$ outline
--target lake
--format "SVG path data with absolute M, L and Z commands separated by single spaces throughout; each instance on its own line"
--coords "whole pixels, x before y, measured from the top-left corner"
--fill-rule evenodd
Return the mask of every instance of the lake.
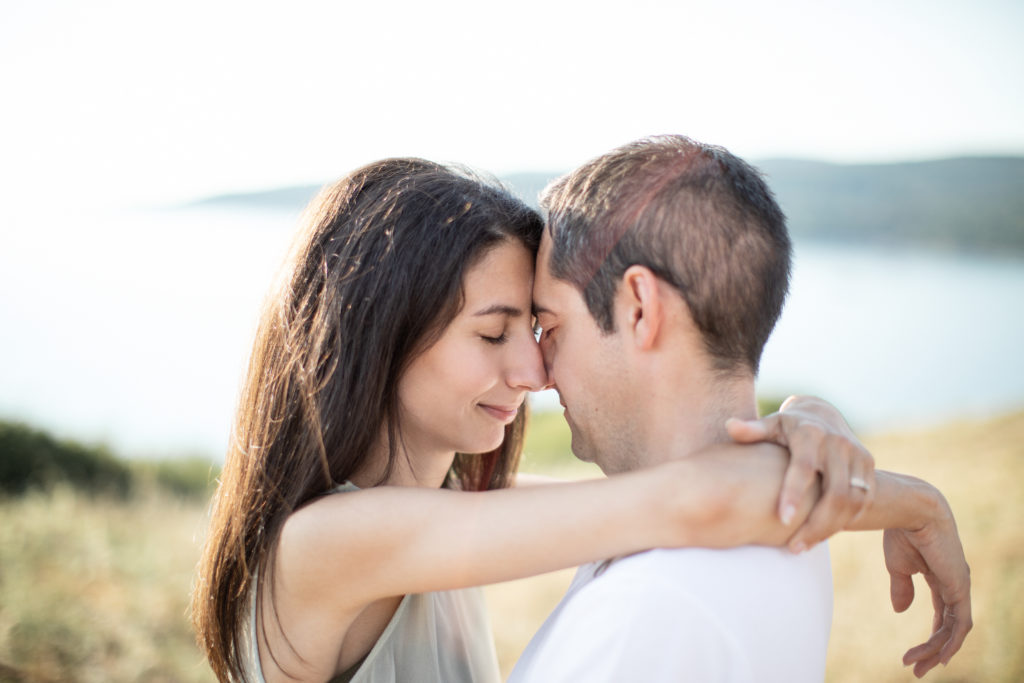
M 200 209 L 47 215 L 5 207 L 0 212 L 0 416 L 24 420 L 84 441 L 104 441 L 123 454 L 136 456 L 198 453 L 219 456 L 225 449 L 232 412 L 260 304 L 288 244 L 298 214 L 285 212 Z M 931 423 L 957 416 L 972 417 L 1024 407 L 1024 259 L 953 255 L 830 244 L 797 243 L 793 288 L 782 319 L 766 350 L 759 385 L 762 395 L 814 392 L 834 402 L 860 431 Z M 542 395 L 536 402 L 541 409 L 556 402 Z

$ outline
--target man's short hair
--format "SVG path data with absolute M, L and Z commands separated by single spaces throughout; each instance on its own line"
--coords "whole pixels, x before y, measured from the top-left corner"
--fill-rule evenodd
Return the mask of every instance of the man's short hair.
M 622 275 L 631 265 L 643 265 L 680 291 L 716 368 L 729 373 L 744 370 L 757 373 L 762 350 L 781 312 L 789 282 L 791 247 L 783 213 L 759 171 L 723 148 L 700 143 L 682 136 L 656 136 L 632 142 L 597 158 L 550 184 L 541 200 L 548 213 L 548 230 L 553 242 L 550 265 L 551 276 L 570 282 L 581 292 L 590 312 L 604 332 L 614 332 L 613 299 Z

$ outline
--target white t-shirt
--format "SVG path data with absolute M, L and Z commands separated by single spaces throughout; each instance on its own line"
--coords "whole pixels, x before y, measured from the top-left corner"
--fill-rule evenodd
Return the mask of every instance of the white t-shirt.
M 798 556 L 781 549 L 752 546 L 727 550 L 686 549 L 649 551 L 615 561 L 602 572 L 600 562 L 582 566 L 566 594 L 527 647 L 509 678 L 509 683 L 603 681 L 787 682 L 822 681 L 832 613 L 832 584 L 828 546 L 824 543 Z

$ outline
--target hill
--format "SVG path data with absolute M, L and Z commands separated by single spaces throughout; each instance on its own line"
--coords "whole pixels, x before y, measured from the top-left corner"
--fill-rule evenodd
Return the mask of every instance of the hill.
M 760 164 L 788 216 L 791 232 L 797 238 L 815 238 L 900 245 L 919 245 L 948 250 L 996 251 L 1007 250 L 1024 253 L 1024 159 L 987 157 L 878 165 L 839 165 L 797 160 L 768 160 Z
M 791 232 L 796 239 L 826 240 L 900 246 L 922 246 L 930 249 L 1024 254 L 1024 157 L 966 157 L 931 161 L 878 164 L 844 165 L 797 159 L 768 159 L 756 163 L 764 172 L 788 218 Z M 202 200 L 192 206 L 220 206 L 252 209 L 297 211 L 317 193 L 318 186 L 298 186 L 253 193 L 225 195 Z M 560 173 L 526 172 L 506 175 L 501 180 L 534 207 L 541 190 Z

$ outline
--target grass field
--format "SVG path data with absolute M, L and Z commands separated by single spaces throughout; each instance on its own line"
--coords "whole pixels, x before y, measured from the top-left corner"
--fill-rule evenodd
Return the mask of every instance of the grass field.
M 154 490 L 125 502 L 91 497 L 60 486 L 48 494 L 30 494 L 0 503 L 0 664 L 0 681 L 210 681 L 214 678 L 197 650 L 187 619 L 187 602 L 204 522 L 205 504 Z
M 46 493 L 32 493 L 0 499 L 0 681 L 209 681 L 213 678 L 194 645 L 187 618 L 188 595 L 205 521 L 205 503 L 153 487 L 121 500 L 83 494 L 61 485 Z M 953 424 L 924 432 L 874 436 L 865 440 L 882 468 L 913 473 L 933 482 L 946 494 L 957 517 L 973 577 L 975 627 L 962 651 L 947 668 L 929 674 L 928 681 L 1024 681 L 1024 613 L 1018 607 L 1024 600 L 1024 500 L 1024 412 L 985 422 Z M 890 608 L 879 533 L 846 534 L 831 541 L 836 597 L 827 681 L 914 681 L 899 663 L 903 651 L 926 638 L 931 619 L 926 592 L 906 615 L 894 615 Z M 487 588 L 501 661 L 506 672 L 572 578 L 571 570 Z M 565 457 L 566 434 L 557 415 L 538 415 L 523 464 L 527 470 L 574 477 L 594 471 Z

